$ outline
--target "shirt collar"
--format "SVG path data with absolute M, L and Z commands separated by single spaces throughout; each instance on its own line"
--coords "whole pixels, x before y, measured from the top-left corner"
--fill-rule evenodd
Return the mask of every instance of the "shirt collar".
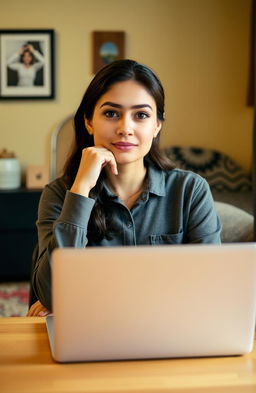
M 104 180 L 103 185 L 103 191 L 108 197 L 113 199 L 117 198 L 117 195 L 115 194 L 114 193 L 108 185 L 106 181 L 107 180 Z
M 148 168 L 146 187 L 145 191 L 159 196 L 164 196 L 166 195 L 165 184 L 165 180 L 164 171 L 153 166 L 149 165 Z M 111 198 L 117 198 L 117 197 L 112 191 L 108 185 L 106 181 L 104 181 L 103 185 L 103 189 L 107 196 Z
M 164 196 L 166 195 L 165 184 L 165 180 L 164 171 L 153 166 L 149 166 L 148 169 L 148 183 L 147 188 L 148 192 L 155 194 L 159 196 Z

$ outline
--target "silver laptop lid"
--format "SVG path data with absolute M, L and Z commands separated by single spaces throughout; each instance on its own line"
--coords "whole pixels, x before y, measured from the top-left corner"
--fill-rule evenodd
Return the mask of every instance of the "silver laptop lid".
M 196 245 L 145 247 L 92 248 L 80 249 L 70 248 L 54 250 L 52 257 L 53 281 L 54 347 L 54 358 L 59 361 L 80 361 L 122 359 L 233 355 L 248 353 L 252 349 L 255 323 L 256 299 L 256 245 L 248 244 L 217 245 Z

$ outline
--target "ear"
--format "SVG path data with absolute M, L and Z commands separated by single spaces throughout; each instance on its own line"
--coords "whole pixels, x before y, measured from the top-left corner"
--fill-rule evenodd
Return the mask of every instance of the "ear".
M 90 135 L 93 135 L 93 128 L 91 122 L 91 121 L 86 118 L 85 119 L 85 126 L 87 130 Z
M 154 133 L 154 138 L 156 138 L 162 127 L 162 122 L 158 120 L 157 122 L 157 126 Z

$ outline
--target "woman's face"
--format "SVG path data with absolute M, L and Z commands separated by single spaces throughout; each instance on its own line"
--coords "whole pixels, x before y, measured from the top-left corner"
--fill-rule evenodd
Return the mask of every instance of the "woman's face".
M 24 51 L 23 58 L 23 63 L 26 65 L 30 65 L 32 62 L 32 58 L 31 54 L 27 51 L 25 53 Z
M 156 137 L 161 128 L 161 122 L 157 118 L 157 107 L 154 99 L 142 85 L 132 79 L 124 82 L 119 82 L 113 85 L 98 101 L 95 107 L 93 116 L 91 120 L 85 120 L 85 124 L 89 133 L 93 134 L 95 146 L 102 146 L 111 151 L 114 155 L 118 164 L 127 164 L 132 162 L 141 161 L 149 151 L 154 137 Z

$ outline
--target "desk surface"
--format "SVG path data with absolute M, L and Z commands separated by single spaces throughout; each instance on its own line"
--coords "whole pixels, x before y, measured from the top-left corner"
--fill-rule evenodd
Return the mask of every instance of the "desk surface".
M 197 359 L 149 360 L 141 361 L 132 361 L 70 364 L 56 364 L 51 357 L 44 318 L 25 318 L 0 318 L 0 392 L 5 393 L 34 393 L 77 392 L 90 393 L 145 392 L 207 393 L 217 392 L 256 393 L 256 349 L 246 356 L 236 357 Z

